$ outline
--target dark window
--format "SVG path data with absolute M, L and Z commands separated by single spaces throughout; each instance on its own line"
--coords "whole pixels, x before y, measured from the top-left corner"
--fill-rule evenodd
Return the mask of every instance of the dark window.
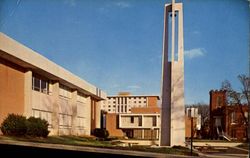
M 142 126 L 142 118 L 143 117 L 139 116 L 139 126 Z
M 153 118 L 152 122 L 152 126 L 156 126 L 157 123 L 156 116 L 153 116 L 152 120 Z
M 49 90 L 49 85 L 48 80 L 40 78 L 41 77 L 33 76 L 32 79 L 32 89 L 36 91 L 42 92 L 43 93 L 48 94 Z
M 131 118 L 130 122 L 133 123 L 134 123 L 134 116 L 131 116 Z
M 40 91 L 40 79 L 39 79 L 35 77 L 33 77 L 33 90 Z
M 220 96 L 218 96 L 216 101 L 216 105 L 217 107 L 221 107 L 222 105 L 222 97 Z

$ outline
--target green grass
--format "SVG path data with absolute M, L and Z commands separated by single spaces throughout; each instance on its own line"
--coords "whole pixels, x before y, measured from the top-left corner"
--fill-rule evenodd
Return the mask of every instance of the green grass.
M 94 147 L 107 148 L 114 149 L 127 150 L 140 151 L 147 152 L 164 153 L 169 154 L 186 155 L 190 155 L 190 149 L 183 147 L 178 146 L 170 148 L 162 147 L 158 147 L 152 148 L 148 146 L 139 146 L 135 145 L 130 147 L 126 147 L 118 146 L 119 142 L 119 140 L 113 141 L 100 141 L 95 139 L 97 138 L 93 137 L 89 137 L 71 136 L 49 136 L 46 138 L 42 138 L 24 137 L 0 136 L 0 141 L 3 140 L 11 140 L 20 141 L 33 142 L 42 143 L 59 144 L 70 145 L 85 146 Z M 198 156 L 198 154 L 196 153 L 192 153 L 196 156 Z

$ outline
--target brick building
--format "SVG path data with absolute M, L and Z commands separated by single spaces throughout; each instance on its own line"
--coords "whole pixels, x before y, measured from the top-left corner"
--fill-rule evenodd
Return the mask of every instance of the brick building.
M 106 93 L 95 86 L 89 83 L 41 55 L 4 34 L 0 33 L 0 102 L 0 125 L 9 113 L 14 113 L 28 117 L 32 116 L 39 117 L 48 121 L 50 133 L 52 135 L 90 135 L 92 130 L 100 127 L 100 102 L 106 98 Z
M 242 140 L 246 138 L 246 128 L 247 124 L 244 122 L 244 118 L 243 116 L 244 114 L 247 119 L 248 115 L 248 106 L 246 105 L 229 105 L 227 104 L 226 95 L 226 91 L 218 90 L 214 90 L 210 91 L 210 137 L 213 139 L 223 138 L 229 140 L 234 139 L 238 140 Z

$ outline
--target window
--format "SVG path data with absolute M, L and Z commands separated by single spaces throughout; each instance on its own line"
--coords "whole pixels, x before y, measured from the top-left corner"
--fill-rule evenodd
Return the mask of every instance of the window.
M 39 77 L 35 76 L 33 76 L 32 79 L 32 90 L 33 90 L 47 94 L 49 93 L 49 81 L 47 79 L 43 79 Z
M 71 98 L 71 89 L 68 87 L 64 85 L 60 84 L 59 87 L 59 95 L 64 97 L 67 98 Z
M 152 119 L 152 126 L 156 126 L 157 124 L 156 116 L 153 116 Z
M 248 118 L 248 112 L 245 111 L 244 114 L 245 118 L 249 119 Z
M 80 102 L 85 103 L 86 102 L 86 98 L 87 96 L 80 92 L 77 92 L 77 101 Z M 103 105 L 104 107 L 106 106 L 104 105 Z
M 236 120 L 235 112 L 232 112 L 231 115 L 231 124 L 233 124 L 237 121 Z
M 139 122 L 139 126 L 142 126 L 142 117 L 140 115 L 138 119 L 140 120 L 138 120 Z
M 216 102 L 216 106 L 217 108 L 221 108 L 222 104 L 222 97 L 220 96 L 218 96 Z
M 131 116 L 130 121 L 132 123 L 134 123 L 134 116 Z

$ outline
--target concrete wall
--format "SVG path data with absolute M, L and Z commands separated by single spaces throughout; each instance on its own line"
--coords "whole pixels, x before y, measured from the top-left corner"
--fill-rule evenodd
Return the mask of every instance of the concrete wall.
M 119 117 L 119 128 L 146 128 L 150 129 L 153 128 L 159 128 L 160 126 L 160 115 L 158 114 L 120 114 Z M 153 126 L 153 120 L 154 116 L 156 119 L 156 126 Z M 131 122 L 131 117 L 135 118 L 134 119 L 134 123 Z M 141 118 L 141 126 L 139 126 L 139 118 Z
M 5 61 L 0 58 L 0 109 L 0 123 L 2 123 L 3 119 L 5 119 L 9 113 L 21 114 L 21 116 L 24 112 L 24 70 L 17 66 L 9 62 Z

